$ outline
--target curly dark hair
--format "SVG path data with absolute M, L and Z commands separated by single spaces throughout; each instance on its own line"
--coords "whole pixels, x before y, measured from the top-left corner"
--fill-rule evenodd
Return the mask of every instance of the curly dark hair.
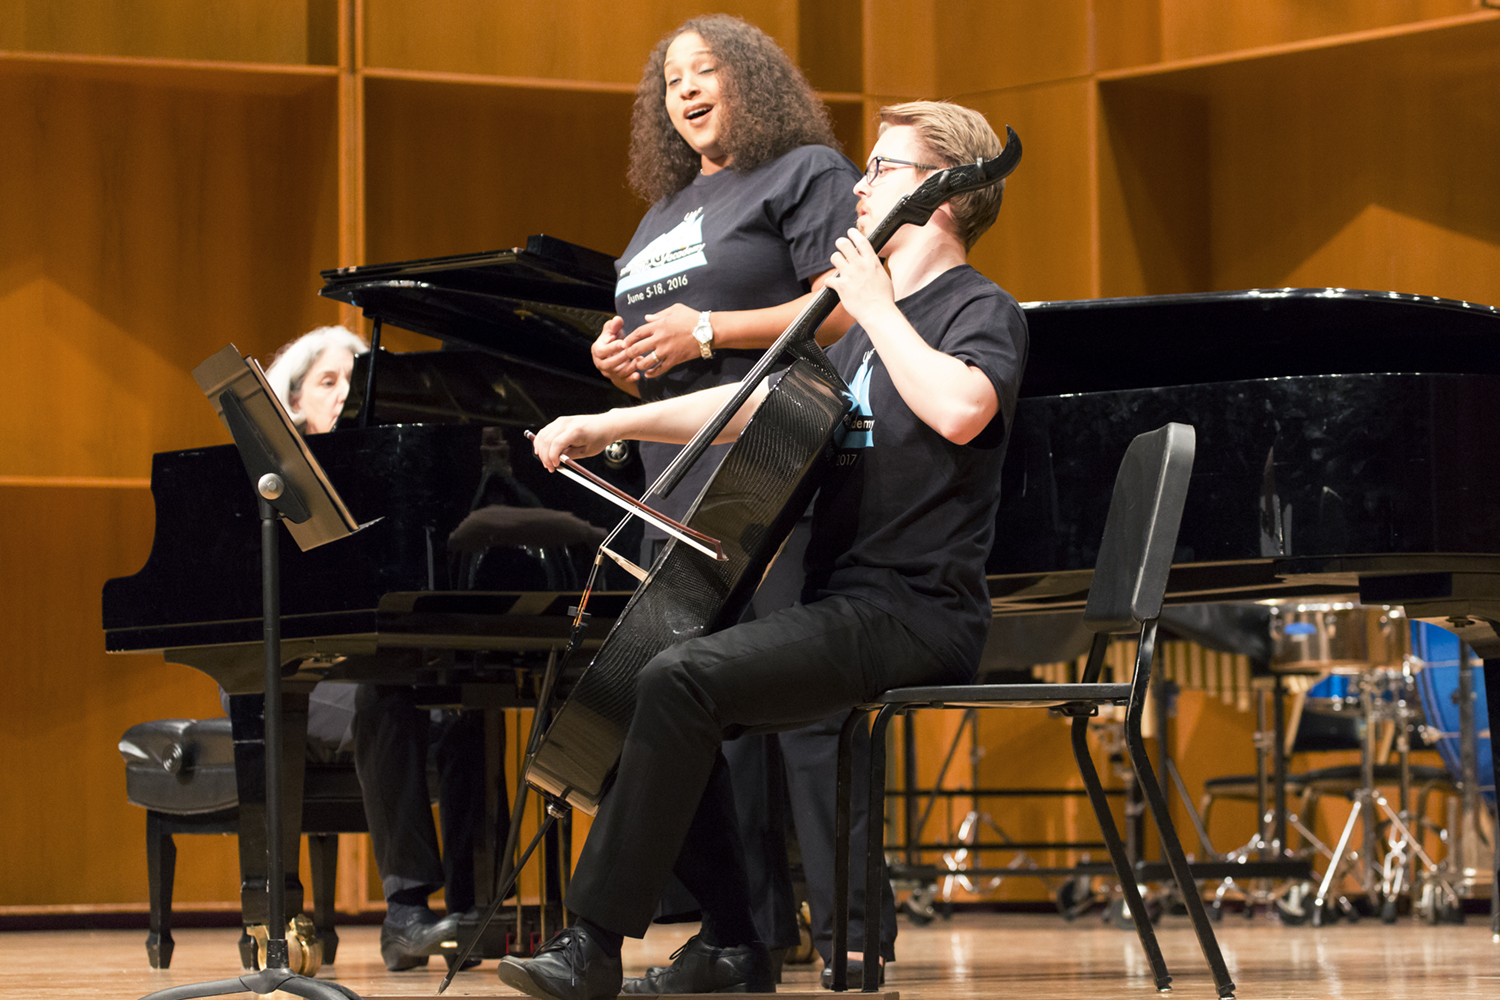
M 827 109 L 794 63 L 770 36 L 741 18 L 720 14 L 690 19 L 662 39 L 651 52 L 636 92 L 632 117 L 628 180 L 632 190 L 651 204 L 686 187 L 699 173 L 702 159 L 677 132 L 668 115 L 663 67 L 666 51 L 673 40 L 687 31 L 702 36 L 718 61 L 722 101 L 721 145 L 731 158 L 730 168 L 745 173 L 795 148 L 816 143 L 842 151 L 830 124 Z

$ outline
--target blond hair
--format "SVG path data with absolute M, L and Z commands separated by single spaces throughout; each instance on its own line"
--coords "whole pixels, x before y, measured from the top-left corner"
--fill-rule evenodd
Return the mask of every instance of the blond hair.
M 914 101 L 883 107 L 879 110 L 879 134 L 894 126 L 909 126 L 928 155 L 941 166 L 948 167 L 996 156 L 1003 150 L 1003 144 L 982 113 L 945 101 Z M 1004 180 L 979 190 L 955 196 L 950 202 L 960 238 L 967 251 L 978 239 L 995 221 L 1002 201 Z

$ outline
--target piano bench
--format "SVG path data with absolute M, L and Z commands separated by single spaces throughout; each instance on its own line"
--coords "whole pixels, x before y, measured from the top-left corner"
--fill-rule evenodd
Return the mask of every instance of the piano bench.
M 170 929 L 176 854 L 175 834 L 239 834 L 238 802 L 230 719 L 216 718 L 203 720 L 164 719 L 134 725 L 120 738 L 119 749 L 126 766 L 127 800 L 147 810 L 146 839 L 150 910 L 147 950 L 152 968 L 169 968 L 174 945 Z M 368 832 L 360 787 L 351 754 L 338 754 L 331 763 L 306 762 L 302 832 L 307 835 L 312 873 L 313 921 L 323 945 L 323 962 L 333 963 L 339 943 L 333 922 L 337 863 L 337 834 Z M 242 938 L 242 961 L 248 966 L 254 954 L 246 952 Z

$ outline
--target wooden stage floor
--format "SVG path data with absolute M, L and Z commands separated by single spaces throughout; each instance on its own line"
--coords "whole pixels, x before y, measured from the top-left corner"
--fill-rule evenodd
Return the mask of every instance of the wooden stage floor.
M 1433 927 L 1406 919 L 1390 927 L 1373 920 L 1321 928 L 1283 926 L 1260 917 L 1248 920 L 1230 915 L 1220 926 L 1220 938 L 1241 998 L 1319 998 L 1435 1000 L 1500 997 L 1500 945 L 1492 942 L 1486 916 L 1471 916 L 1466 925 Z M 1153 997 L 1155 993 L 1134 933 L 1108 927 L 1092 916 L 1070 924 L 1053 915 L 963 914 L 919 929 L 903 922 L 898 943 L 899 961 L 890 968 L 886 990 L 899 991 L 902 1000 L 1009 997 L 1103 1000 Z M 173 969 L 155 972 L 147 966 L 143 931 L 0 932 L 0 996 L 44 1000 L 52 998 L 134 998 L 171 985 L 238 976 L 234 929 L 178 930 Z M 444 968 L 436 958 L 430 969 L 388 974 L 378 956 L 378 926 L 358 926 L 342 931 L 338 964 L 322 971 L 366 997 L 433 996 Z M 1159 931 L 1173 979 L 1173 996 L 1214 1000 L 1214 990 L 1185 917 L 1166 917 Z M 656 927 L 644 942 L 627 942 L 626 974 L 663 962 L 693 927 Z M 446 996 L 517 996 L 498 982 L 493 961 L 458 976 Z M 782 992 L 817 992 L 816 966 L 793 966 L 784 977 Z

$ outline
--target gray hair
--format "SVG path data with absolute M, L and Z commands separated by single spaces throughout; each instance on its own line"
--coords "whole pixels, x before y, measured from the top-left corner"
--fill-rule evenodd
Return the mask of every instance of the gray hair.
M 301 390 L 302 384 L 311 367 L 326 350 L 336 347 L 347 348 L 354 356 L 367 352 L 369 347 L 361 337 L 342 326 L 325 326 L 313 330 L 282 347 L 265 372 L 268 382 L 299 428 L 305 423 L 305 417 L 291 405 L 291 396 Z

